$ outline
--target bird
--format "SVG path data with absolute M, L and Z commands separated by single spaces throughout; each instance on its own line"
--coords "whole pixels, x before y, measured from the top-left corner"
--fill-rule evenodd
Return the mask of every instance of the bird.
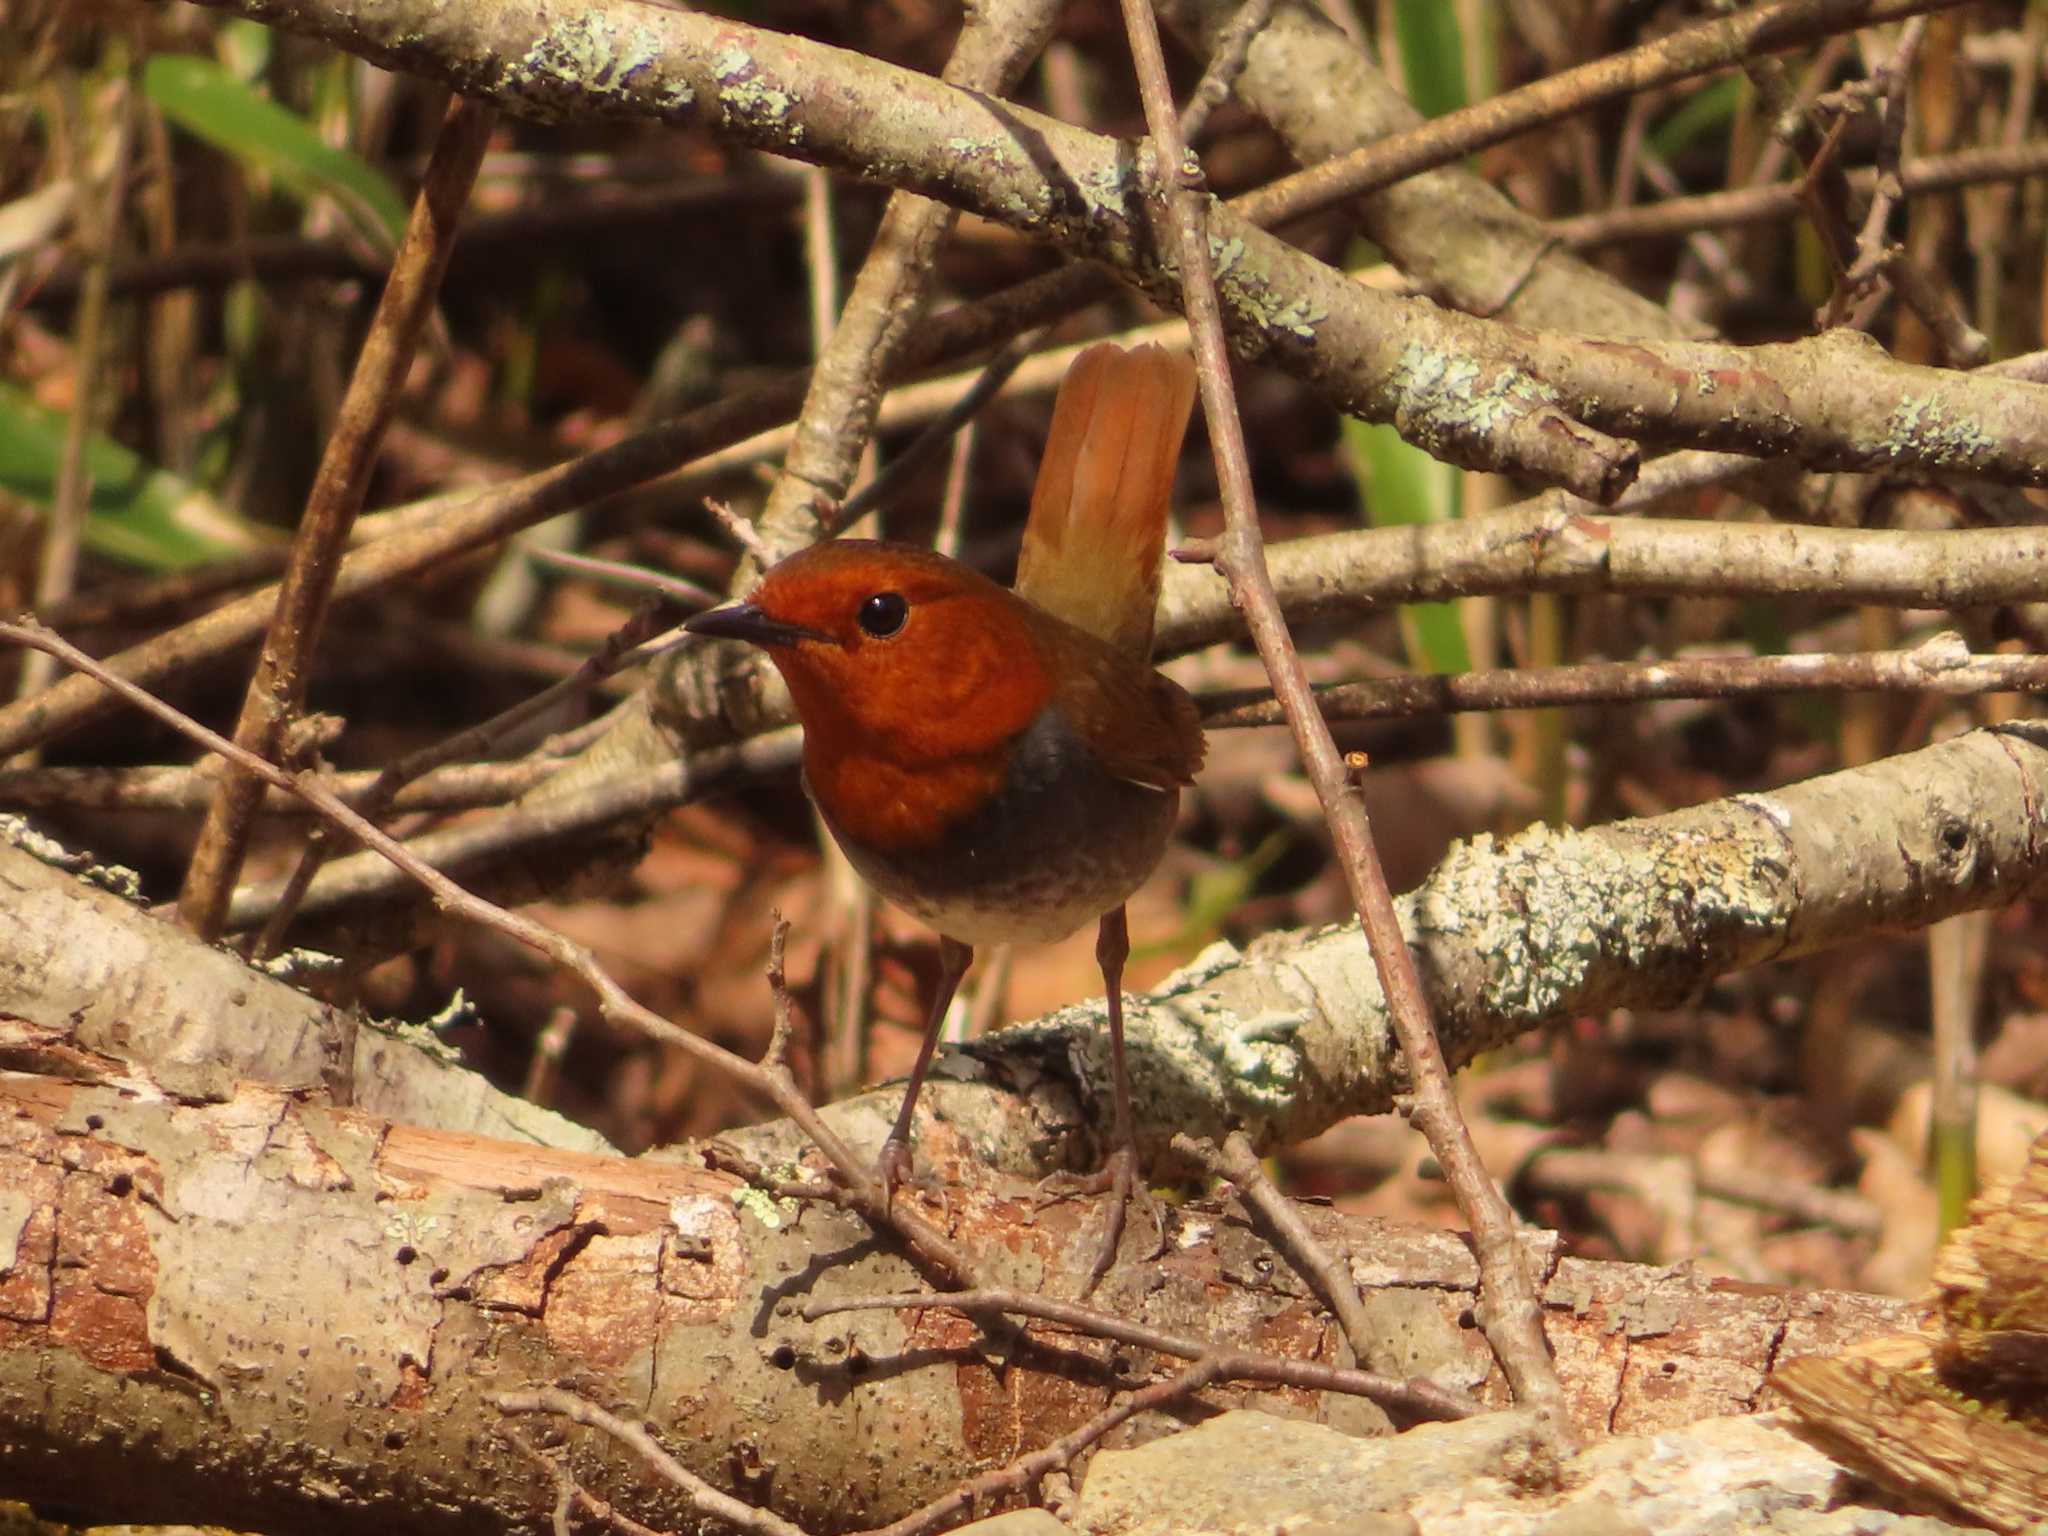
M 909 1173 L 913 1114 L 949 1005 L 979 946 L 1054 941 L 1095 920 L 1111 1046 L 1115 1137 L 1102 1180 L 1115 1194 L 1097 1274 L 1115 1254 L 1137 1164 L 1123 1025 L 1121 978 L 1129 947 L 1125 900 L 1156 870 L 1176 821 L 1180 789 L 1192 784 L 1206 752 L 1199 712 L 1189 694 L 1151 665 L 1153 633 L 1175 469 L 1196 392 L 1191 362 L 1160 347 L 1096 344 L 1079 353 L 1059 388 L 1022 539 L 1014 590 L 933 550 L 886 541 L 840 537 L 775 562 L 745 600 L 693 616 L 685 630 L 759 646 L 783 677 L 804 731 L 803 781 L 827 829 L 868 885 L 937 931 L 941 966 L 918 1056 L 877 1166 L 885 1203 Z

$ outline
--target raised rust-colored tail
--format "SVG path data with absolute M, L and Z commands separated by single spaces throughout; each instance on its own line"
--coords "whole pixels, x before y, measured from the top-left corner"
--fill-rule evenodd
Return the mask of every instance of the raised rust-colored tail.
M 1023 538 L 1015 590 L 1038 606 L 1132 654 L 1149 657 L 1160 586 L 1168 510 L 1179 453 L 1197 389 L 1191 360 L 1152 344 L 1130 350 L 1102 342 L 1079 354 L 1060 388 Z

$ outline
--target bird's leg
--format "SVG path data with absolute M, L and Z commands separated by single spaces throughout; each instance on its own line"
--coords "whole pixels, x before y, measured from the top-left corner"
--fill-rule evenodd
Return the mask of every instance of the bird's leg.
M 896 1123 L 882 1147 L 876 1170 L 883 1184 L 885 1204 L 892 1199 L 895 1188 L 907 1179 L 911 1171 L 910 1134 L 915 1106 L 953 998 L 973 959 L 973 947 L 941 935 L 939 940 L 940 972 L 933 996 L 921 1047 L 910 1076 Z
M 1123 1026 L 1122 976 L 1129 949 L 1126 908 L 1121 904 L 1100 918 L 1096 954 L 1105 985 L 1105 1001 L 1110 1034 L 1113 1089 L 1115 1145 L 1106 1160 L 1104 1170 L 1111 1196 L 1102 1240 L 1082 1293 L 1084 1298 L 1115 1260 L 1123 1231 L 1126 1210 L 1136 1185 L 1137 1157 Z

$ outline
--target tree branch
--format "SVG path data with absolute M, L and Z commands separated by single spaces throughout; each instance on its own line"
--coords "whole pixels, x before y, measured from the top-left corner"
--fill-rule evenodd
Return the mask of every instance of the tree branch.
M 1504 326 L 1373 292 L 1220 206 L 1211 210 L 1211 240 L 1234 351 L 1302 376 L 1348 413 L 1391 424 L 1437 457 L 1468 467 L 1507 470 L 1610 501 L 1635 473 L 1627 438 L 1793 459 L 1814 468 L 1923 468 L 2030 484 L 2048 483 L 2048 390 L 1898 363 L 1865 337 L 1832 335 L 1751 349 L 1705 343 L 1606 342 Z M 389 66 L 428 75 L 529 117 L 620 116 L 702 126 L 724 138 L 920 192 L 1114 268 L 1124 279 L 1178 309 L 1180 280 L 1149 210 L 1150 158 L 1120 143 L 862 55 L 690 12 L 616 3 L 562 18 L 535 0 L 424 9 L 396 3 L 339 12 L 317 0 L 218 0 L 218 7 L 302 31 Z M 1901 0 L 1827 9 L 1841 27 L 1922 7 Z

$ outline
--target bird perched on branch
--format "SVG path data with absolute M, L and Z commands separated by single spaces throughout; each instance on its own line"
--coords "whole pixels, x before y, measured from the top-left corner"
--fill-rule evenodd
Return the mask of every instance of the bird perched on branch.
M 1053 941 L 1095 918 L 1111 1035 L 1116 1129 L 1108 1176 L 1117 1194 L 1104 1256 L 1112 1258 L 1136 1164 L 1119 983 L 1129 946 L 1123 903 L 1157 866 L 1175 822 L 1179 787 L 1190 783 L 1205 754 L 1195 703 L 1150 663 L 1171 486 L 1195 391 L 1191 364 L 1159 347 L 1085 349 L 1063 380 L 1031 504 L 1014 592 L 936 552 L 853 538 L 819 545 L 775 564 L 747 601 L 695 616 L 686 629 L 760 645 L 784 677 L 805 731 L 804 782 L 852 866 L 880 893 L 939 932 L 942 969 L 918 1059 L 878 1168 L 887 1191 L 907 1175 L 913 1110 L 949 1005 L 977 945 Z

